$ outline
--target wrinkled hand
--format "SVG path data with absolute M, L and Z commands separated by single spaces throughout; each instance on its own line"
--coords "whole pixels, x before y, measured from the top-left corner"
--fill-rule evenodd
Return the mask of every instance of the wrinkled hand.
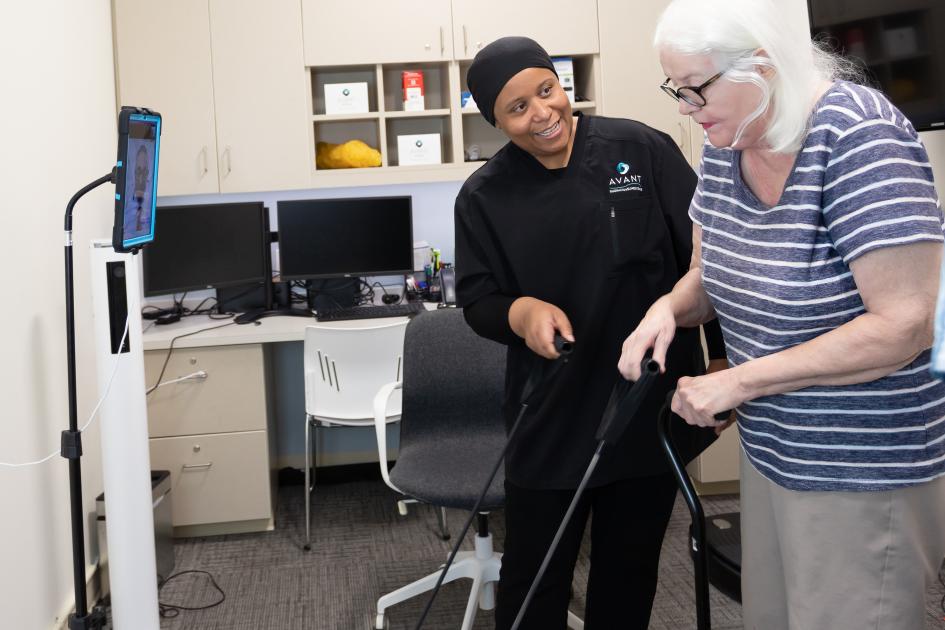
M 548 359 L 556 359 L 559 355 L 554 346 L 554 336 L 556 332 L 569 341 L 575 341 L 571 324 L 565 313 L 555 305 L 531 297 L 523 297 L 515 300 L 510 308 L 508 318 L 513 332 L 524 339 L 528 347 L 537 354 Z
M 706 373 L 710 374 L 730 368 L 727 359 L 710 359 L 706 369 Z M 733 409 L 726 420 L 716 425 L 714 429 L 717 436 L 721 435 L 722 432 L 733 424 L 736 420 L 736 413 Z
M 671 405 L 671 410 L 691 425 L 716 428 L 719 434 L 732 420 L 720 422 L 714 418 L 716 414 L 735 408 L 747 399 L 739 382 L 736 370 L 728 369 L 697 377 L 683 377 L 679 379 Z
M 643 357 L 648 350 L 652 349 L 652 357 L 660 366 L 661 373 L 665 371 L 665 362 L 667 350 L 675 334 L 676 326 L 676 321 L 668 300 L 665 296 L 655 302 L 650 308 L 637 327 L 623 343 L 621 356 L 618 362 L 618 370 L 625 379 L 635 381 L 639 379 Z

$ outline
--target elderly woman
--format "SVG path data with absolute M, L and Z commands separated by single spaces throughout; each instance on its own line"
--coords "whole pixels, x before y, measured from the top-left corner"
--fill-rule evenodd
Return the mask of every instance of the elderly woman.
M 652 347 L 655 359 L 669 368 L 665 350 L 679 326 L 691 326 L 719 316 L 731 369 L 680 381 L 671 408 L 692 425 L 714 426 L 713 415 L 735 407 L 741 436 L 742 576 L 745 627 L 763 629 L 925 628 L 924 595 L 945 554 L 945 385 L 929 374 L 929 349 L 942 248 L 942 217 L 926 152 L 910 122 L 880 92 L 839 78 L 840 62 L 813 46 L 806 33 L 794 32 L 771 0 L 674 0 L 659 20 L 654 39 L 667 80 L 660 87 L 678 102 L 679 111 L 703 126 L 707 138 L 690 215 L 695 223 L 691 269 L 668 294 L 657 301 L 624 344 L 618 369 L 635 379 L 642 354 Z
M 507 453 L 506 464 L 506 531 L 496 613 L 496 629 L 509 629 L 596 447 L 595 433 L 615 380 L 620 345 L 656 298 L 667 292 L 688 269 L 692 228 L 686 212 L 697 178 L 670 137 L 633 121 L 574 115 L 547 53 L 530 38 L 512 37 L 497 40 L 477 53 L 466 80 L 484 118 L 508 136 L 509 142 L 464 183 L 456 201 L 456 248 L 459 301 L 469 324 L 477 333 L 508 345 L 505 417 L 512 423 L 528 376 L 557 354 L 552 343 L 556 332 L 576 342 L 573 354 L 544 399 L 533 402 Z M 520 628 L 542 630 L 564 630 L 574 563 L 591 513 L 591 561 L 585 616 L 587 629 L 646 630 L 655 591 L 660 547 L 677 490 L 658 447 L 653 420 L 666 393 L 680 376 L 701 373 L 704 367 L 697 329 L 682 331 L 673 345 L 671 372 L 644 403 L 640 414 L 597 469 Z M 688 435 L 687 452 L 691 457 L 714 436 Z M 723 353 L 717 327 L 718 357 Z

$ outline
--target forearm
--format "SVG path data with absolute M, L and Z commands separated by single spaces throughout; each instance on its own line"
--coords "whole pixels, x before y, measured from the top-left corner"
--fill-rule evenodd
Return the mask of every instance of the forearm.
M 839 386 L 868 382 L 885 376 L 912 362 L 931 342 L 930 324 L 919 320 L 904 322 L 867 312 L 838 328 L 797 346 L 740 365 L 733 369 L 743 400 L 795 391 L 810 386 Z
M 678 281 L 671 292 L 662 298 L 668 301 L 676 321 L 676 325 L 680 327 L 694 327 L 710 321 L 716 317 L 714 309 L 702 285 L 700 267 L 693 267 Z

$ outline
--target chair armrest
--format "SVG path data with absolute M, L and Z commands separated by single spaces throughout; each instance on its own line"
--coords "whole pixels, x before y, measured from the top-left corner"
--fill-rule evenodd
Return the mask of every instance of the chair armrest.
M 378 449 L 379 463 L 383 480 L 388 486 L 397 492 L 403 494 L 391 481 L 389 475 L 386 442 L 386 428 L 388 420 L 386 413 L 388 401 L 395 389 L 402 389 L 403 383 L 401 381 L 384 384 L 375 396 L 373 403 L 375 429 Z

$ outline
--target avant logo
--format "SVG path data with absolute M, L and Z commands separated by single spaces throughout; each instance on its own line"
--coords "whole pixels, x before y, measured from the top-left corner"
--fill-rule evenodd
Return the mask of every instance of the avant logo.
M 415 141 L 415 145 L 417 148 L 421 148 L 423 145 L 423 141 L 418 139 L 418 140 Z
M 642 175 L 629 174 L 631 168 L 630 164 L 623 162 L 619 162 L 616 166 L 617 177 L 609 177 L 609 191 L 611 194 L 630 191 L 643 192 L 642 179 Z

